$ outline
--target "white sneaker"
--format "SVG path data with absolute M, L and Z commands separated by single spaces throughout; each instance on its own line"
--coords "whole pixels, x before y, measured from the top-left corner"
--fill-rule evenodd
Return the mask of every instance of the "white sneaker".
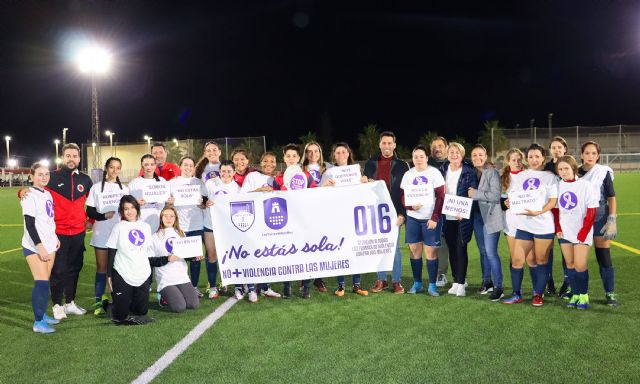
M 63 306 L 56 304 L 53 307 L 53 311 L 54 319 L 58 320 L 65 319 L 67 318 L 64 306 Z
M 468 280 L 465 278 L 464 286 L 465 288 L 468 287 Z
M 254 291 L 250 291 L 248 295 L 248 298 L 249 302 L 254 303 L 258 301 L 258 296 L 256 292 Z
M 67 314 L 82 315 L 86 314 L 86 310 L 80 306 L 76 305 L 74 301 L 70 301 L 72 302 L 70 303 L 65 304 L 64 309 L 65 313 Z
M 267 290 L 262 292 L 264 296 L 272 298 L 279 298 L 282 296 L 279 293 L 274 291 L 270 288 Z
M 209 300 L 210 299 L 215 299 L 219 297 L 219 293 L 217 289 L 217 288 L 213 287 L 215 288 L 209 288 L 207 291 Z
M 445 274 L 441 274 L 437 276 L 436 286 L 439 287 L 444 287 L 447 283 L 448 282 Z
M 242 289 L 240 288 L 236 288 L 235 291 L 234 295 L 235 297 L 238 301 L 243 299 L 244 295 L 244 293 Z
M 449 290 L 448 289 L 448 294 L 456 295 L 458 291 L 458 286 L 462 285 L 454 282 Z
M 458 284 L 458 289 L 456 293 L 457 298 L 458 297 L 462 297 L 466 296 L 466 292 L 465 285 L 463 284 Z

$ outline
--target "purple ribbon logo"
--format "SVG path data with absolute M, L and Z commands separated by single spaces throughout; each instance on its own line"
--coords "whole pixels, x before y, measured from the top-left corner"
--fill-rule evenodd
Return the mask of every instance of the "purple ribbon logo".
M 273 230 L 277 230 L 281 229 L 286 226 L 288 221 L 287 206 L 286 200 L 282 198 L 271 198 L 263 201 L 264 210 L 264 220 L 266 225 Z
M 567 210 L 571 210 L 577 207 L 578 202 L 578 198 L 577 197 L 573 192 L 567 191 L 562 194 L 560 198 L 560 203 L 561 207 Z
M 231 210 L 230 212 L 231 216 L 231 220 L 235 227 L 243 232 L 247 231 L 253 224 L 255 219 L 254 201 L 245 201 L 243 202 L 231 202 L 230 205 Z
M 310 170 L 309 172 L 312 177 L 316 183 L 319 183 L 321 178 L 320 173 L 319 171 L 314 169 L 315 170 Z
M 128 238 L 131 243 L 137 246 L 143 245 L 145 241 L 145 237 L 142 231 L 136 229 L 132 229 L 129 233 Z
M 537 190 L 540 186 L 540 179 L 536 178 L 529 178 L 524 181 L 523 186 L 522 186 L 524 191 L 533 190 Z
M 215 177 L 219 177 L 219 172 L 215 171 L 211 171 L 207 173 L 205 177 L 205 181 L 206 181 Z
M 166 239 L 165 244 L 165 249 L 168 251 L 166 252 L 172 253 L 173 249 L 173 241 L 177 238 L 175 237 L 170 237 Z
M 46 214 L 47 212 L 48 217 L 53 218 L 54 216 L 53 203 L 51 200 L 47 200 L 45 204 Z
M 428 179 L 424 176 L 419 176 L 415 177 L 412 183 L 414 185 L 424 185 L 428 184 Z

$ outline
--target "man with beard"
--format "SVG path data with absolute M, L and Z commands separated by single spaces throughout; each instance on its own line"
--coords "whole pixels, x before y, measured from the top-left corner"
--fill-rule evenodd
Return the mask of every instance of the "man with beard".
M 92 185 L 90 177 L 78 170 L 80 159 L 80 147 L 73 142 L 62 146 L 62 164 L 61 168 L 51 173 L 50 180 L 46 188 L 52 195 L 54 206 L 54 217 L 56 228 L 56 233 L 60 241 L 60 247 L 56 253 L 56 259 L 51 272 L 50 281 L 51 298 L 54 305 L 53 308 L 54 318 L 58 320 L 65 318 L 67 314 L 84 315 L 86 310 L 75 304 L 75 299 L 79 275 L 83 265 L 83 259 L 86 215 L 85 210 L 85 202 Z M 18 195 L 21 199 L 28 189 L 21 189 Z M 64 293 L 66 305 L 62 305 L 62 297 Z
M 440 170 L 442 164 L 447 160 L 446 151 L 448 144 L 447 140 L 443 136 L 438 136 L 433 138 L 430 145 L 431 153 L 428 159 L 428 164 Z M 443 287 L 447 284 L 447 279 L 446 277 L 448 268 L 449 250 L 444 238 L 438 251 L 438 275 L 436 283 L 436 287 Z
M 167 158 L 168 152 L 164 144 L 160 142 L 154 142 L 150 149 L 152 154 L 156 161 L 156 175 L 163 178 L 168 181 L 177 176 L 180 176 L 181 174 L 180 168 L 174 163 L 167 162 Z M 143 171 L 142 168 L 139 172 L 139 176 L 143 176 Z

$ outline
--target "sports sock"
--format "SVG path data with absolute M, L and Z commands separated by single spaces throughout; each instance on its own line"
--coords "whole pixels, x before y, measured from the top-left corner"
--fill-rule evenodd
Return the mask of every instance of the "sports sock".
M 191 282 L 194 287 L 197 287 L 199 281 L 199 277 L 201 269 L 201 263 L 200 261 L 196 261 L 193 258 L 190 262 L 190 278 Z
M 32 306 L 34 314 L 35 321 L 41 321 L 46 311 L 49 299 L 49 284 L 48 280 L 35 280 L 32 291 Z
M 574 268 L 567 268 L 569 282 L 571 289 L 571 293 L 573 294 L 577 294 L 577 288 L 578 290 L 576 279 L 576 272 Z
M 429 282 L 435 283 L 437 279 L 438 261 L 437 257 L 435 260 L 427 260 L 426 267 L 427 269 Z
M 95 301 L 97 302 L 101 302 L 102 300 L 102 295 L 104 294 L 107 280 L 106 273 L 100 273 L 96 272 L 95 275 Z
M 523 276 L 523 268 L 517 268 L 511 267 L 511 271 L 512 287 L 515 294 L 522 295 L 521 288 Z
M 535 292 L 542 295 L 546 286 L 548 277 L 548 264 L 538 264 L 537 271 L 537 278 Z
M 212 263 L 207 260 L 206 263 L 206 269 L 208 281 L 211 288 L 217 287 L 216 286 L 217 277 L 218 271 L 218 263 L 217 261 Z
M 538 267 L 537 265 L 535 266 L 529 266 L 529 271 L 532 284 L 532 288 L 535 294 L 539 292 L 536 292 L 537 288 L 538 274 Z
M 413 275 L 414 282 L 422 282 L 422 270 L 423 262 L 422 258 L 418 259 L 410 259 L 410 262 Z

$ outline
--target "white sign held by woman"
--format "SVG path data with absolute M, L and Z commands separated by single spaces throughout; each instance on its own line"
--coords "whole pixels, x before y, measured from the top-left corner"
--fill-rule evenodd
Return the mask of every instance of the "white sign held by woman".
M 148 203 L 164 203 L 171 197 L 169 184 L 166 182 L 160 181 L 155 183 L 143 185 L 142 188 L 142 198 Z
M 471 210 L 473 201 L 471 198 L 461 197 L 456 195 L 446 194 L 442 211 L 442 214 L 454 216 L 458 216 L 465 219 L 469 219 L 471 214 Z

